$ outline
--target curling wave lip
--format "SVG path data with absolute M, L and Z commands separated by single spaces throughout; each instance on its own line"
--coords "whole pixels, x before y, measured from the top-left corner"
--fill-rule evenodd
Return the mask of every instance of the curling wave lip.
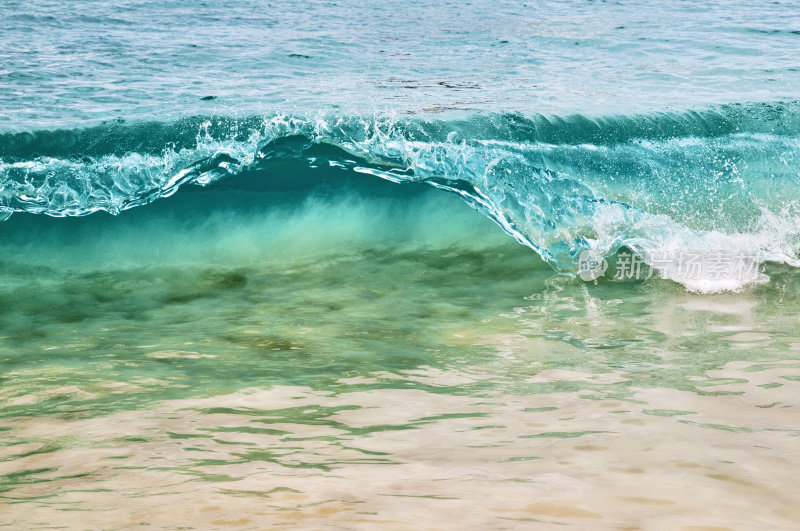
M 719 106 L 698 111 L 598 117 L 503 114 L 481 114 L 433 120 L 420 117 L 319 115 L 312 117 L 273 115 L 237 119 L 228 117 L 194 117 L 171 122 L 112 123 L 85 129 L 0 134 L 0 212 L 4 218 L 15 212 L 75 217 L 103 210 L 114 214 L 173 194 L 185 183 L 204 185 L 228 175 L 264 169 L 281 160 L 306 160 L 311 167 L 329 167 L 369 174 L 398 183 L 423 182 L 455 194 L 492 219 L 519 242 L 531 248 L 558 271 L 573 275 L 580 273 L 580 256 L 585 250 L 606 258 L 627 247 L 643 257 L 664 253 L 691 252 L 706 256 L 726 251 L 747 252 L 759 263 L 776 262 L 797 266 L 800 189 L 800 107 L 796 101 Z M 659 271 L 695 291 L 735 290 L 762 277 L 735 282 L 691 281 Z

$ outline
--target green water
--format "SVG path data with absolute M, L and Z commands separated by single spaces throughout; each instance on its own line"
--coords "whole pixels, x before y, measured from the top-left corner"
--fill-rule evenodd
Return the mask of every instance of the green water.
M 492 322 L 515 302 L 521 285 L 540 284 L 553 273 L 527 250 L 505 238 L 499 230 L 453 198 L 425 190 L 410 206 L 393 199 L 360 197 L 352 194 L 317 197 L 255 213 L 218 210 L 198 224 L 184 224 L 172 215 L 125 223 L 125 215 L 98 236 L 95 224 L 68 243 L 58 242 L 62 226 L 74 220 L 52 220 L 37 234 L 37 244 L 4 263 L 2 297 L 3 396 L 12 402 L 36 395 L 35 403 L 8 407 L 3 415 L 13 417 L 45 411 L 72 417 L 105 414 L 128 408 L 142 408 L 157 400 L 228 393 L 250 386 L 304 385 L 323 390 L 349 390 L 342 378 L 365 377 L 380 371 L 396 372 L 421 367 L 465 366 L 491 355 L 483 348 L 452 343 L 452 334 L 472 329 L 474 323 Z M 493 283 L 490 298 L 469 279 L 478 273 Z M 454 230 L 428 229 L 446 220 L 462 224 Z M 53 389 L 70 388 L 78 381 L 81 389 L 53 394 Z M 170 225 L 170 235 L 158 229 Z M 480 237 L 470 242 L 474 228 Z M 127 384 L 119 389 L 109 383 Z
M 481 501 L 487 509 L 463 527 L 515 527 L 526 522 L 636 524 L 651 507 L 671 508 L 653 521 L 666 526 L 728 524 L 735 518 L 757 525 L 787 526 L 796 515 L 792 499 L 796 484 L 782 480 L 797 458 L 796 387 L 800 382 L 797 275 L 770 269 L 771 282 L 735 294 L 693 295 L 667 280 L 589 283 L 559 275 L 454 196 L 386 183 L 369 189 L 265 190 L 250 209 L 226 207 L 225 197 L 239 198 L 235 189 L 197 192 L 98 223 L 95 217 L 73 219 L 13 218 L 4 234 L 0 297 L 0 417 L 0 496 L 5 504 L 1 522 L 11 528 L 58 525 L 121 528 L 130 525 L 261 528 L 276 523 L 315 527 L 333 521 L 344 527 L 412 525 L 409 508 L 433 522 L 453 524 L 449 515 Z M 218 206 L 198 215 L 195 201 L 220 198 Z M 727 507 L 723 513 L 708 512 L 708 503 Z

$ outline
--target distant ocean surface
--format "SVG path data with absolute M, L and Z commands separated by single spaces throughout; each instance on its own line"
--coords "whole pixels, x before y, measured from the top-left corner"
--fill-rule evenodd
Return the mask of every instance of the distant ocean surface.
M 11 528 L 90 527 L 263 528 L 272 524 L 405 527 L 516 528 L 535 523 L 618 526 L 791 528 L 799 519 L 795 478 L 800 341 L 795 319 L 800 309 L 800 16 L 799 2 L 332 2 L 1 1 L 0 6 L 0 445 L 0 524 Z

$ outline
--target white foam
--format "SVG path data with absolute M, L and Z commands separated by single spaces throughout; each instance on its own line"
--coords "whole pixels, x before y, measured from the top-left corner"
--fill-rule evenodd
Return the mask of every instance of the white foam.
M 800 268 L 800 221 L 790 217 L 781 217 L 765 210 L 751 232 L 727 233 L 715 230 L 702 231 L 690 229 L 663 215 L 651 215 L 638 211 L 631 211 L 619 204 L 608 204 L 598 208 L 593 220 L 599 238 L 590 242 L 594 253 L 610 255 L 624 245 L 631 248 L 637 255 L 618 257 L 616 271 L 610 269 L 605 275 L 619 280 L 641 278 L 651 275 L 641 265 L 646 264 L 662 278 L 678 282 L 689 291 L 699 293 L 711 293 L 741 290 L 747 286 L 769 282 L 769 278 L 764 272 L 765 263 L 778 263 Z M 625 234 L 624 239 L 617 238 L 617 234 Z

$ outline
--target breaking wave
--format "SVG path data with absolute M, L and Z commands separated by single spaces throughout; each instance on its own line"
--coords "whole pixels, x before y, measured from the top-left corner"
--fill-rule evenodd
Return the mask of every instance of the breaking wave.
M 800 267 L 800 103 L 726 105 L 700 111 L 607 117 L 483 114 L 437 119 L 403 116 L 313 116 L 191 117 L 172 122 L 111 122 L 83 129 L 0 133 L 0 219 L 18 212 L 56 216 L 80 216 L 103 210 L 113 214 L 171 195 L 186 183 L 205 185 L 226 176 L 279 167 L 281 161 L 302 161 L 325 172 L 331 168 L 364 173 L 398 183 L 423 182 L 458 195 L 563 274 L 585 274 L 587 252 L 598 262 L 628 248 L 663 277 L 674 279 L 694 291 L 736 290 L 749 283 L 767 281 L 757 266 L 771 261 Z M 735 276 L 745 260 L 747 274 Z

